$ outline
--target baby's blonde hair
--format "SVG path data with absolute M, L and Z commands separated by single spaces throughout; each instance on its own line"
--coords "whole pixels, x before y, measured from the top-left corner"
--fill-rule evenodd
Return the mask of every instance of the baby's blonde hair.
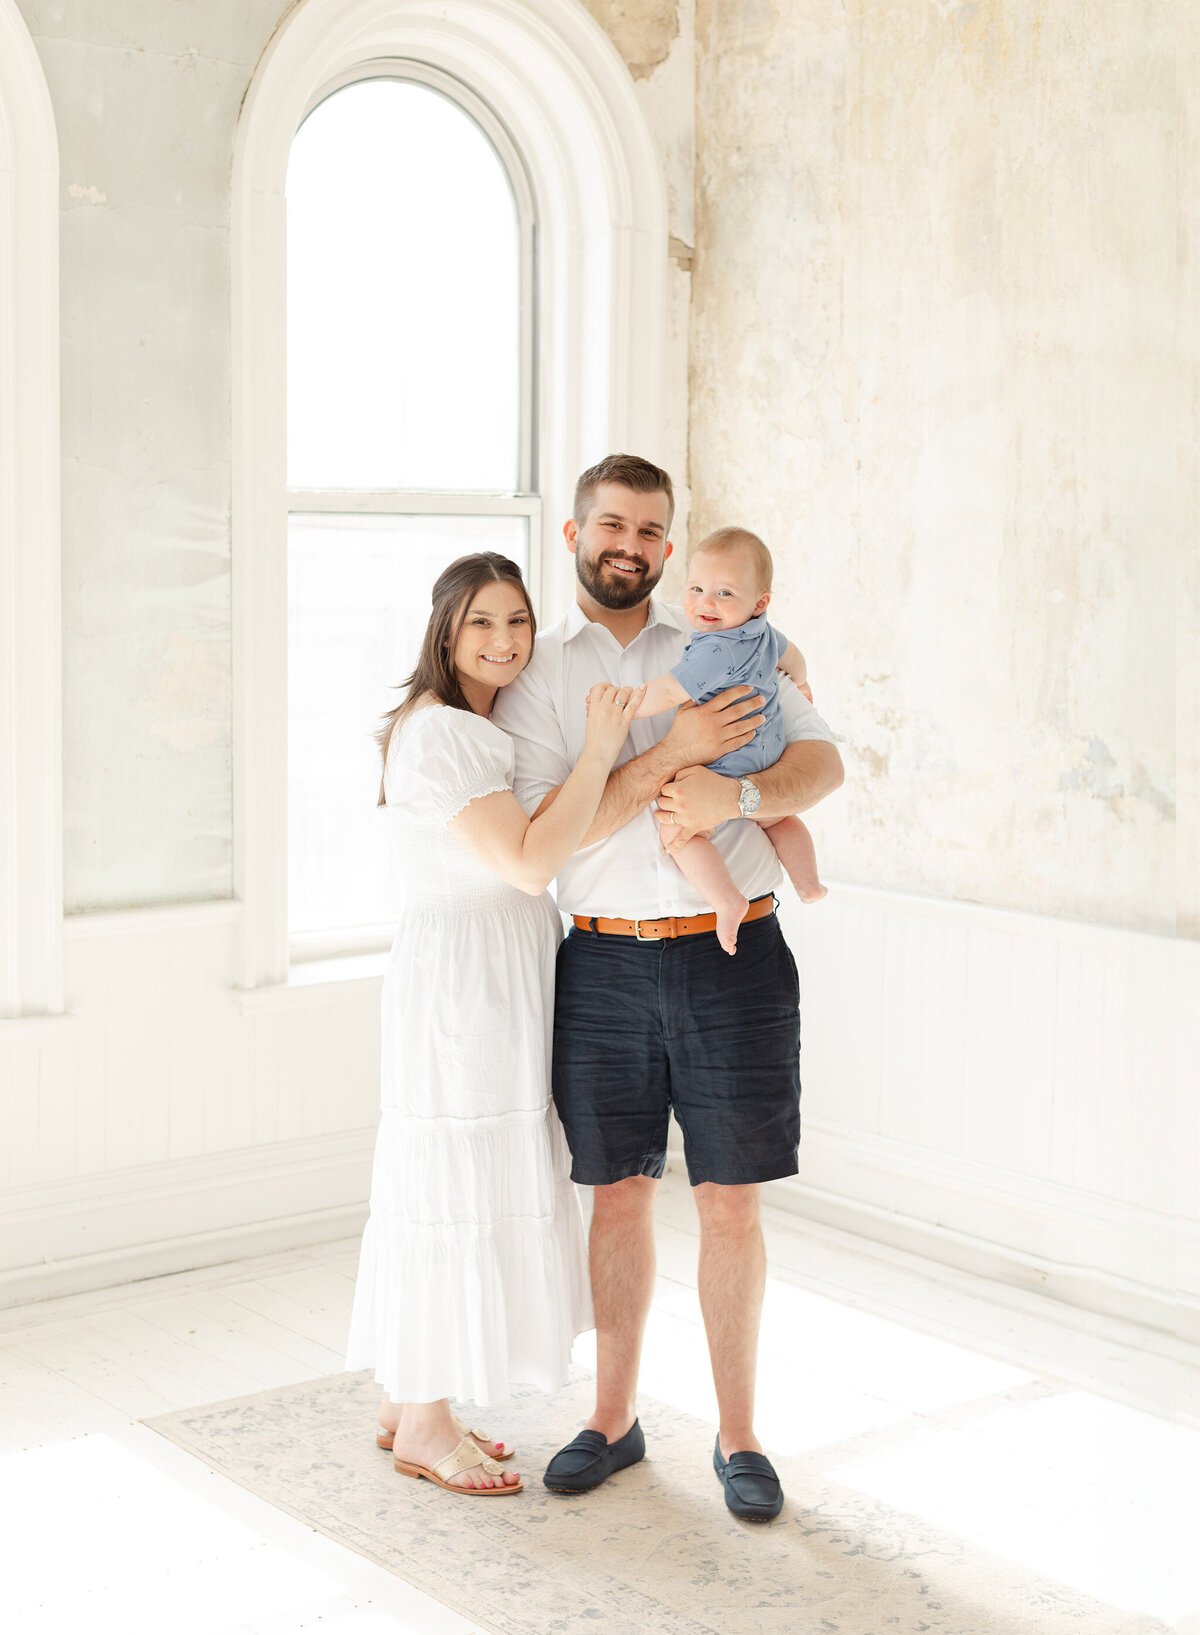
M 703 552 L 709 554 L 731 554 L 742 549 L 750 555 L 758 574 L 760 591 L 769 593 L 772 587 L 773 571 L 773 561 L 769 549 L 759 537 L 745 528 L 730 525 L 716 529 L 696 546 L 691 553 L 692 557 Z

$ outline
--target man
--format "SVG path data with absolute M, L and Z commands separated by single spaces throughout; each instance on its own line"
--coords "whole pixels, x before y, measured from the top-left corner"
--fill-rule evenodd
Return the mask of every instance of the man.
M 779 1481 L 753 1432 L 757 1340 L 766 1270 L 758 1207 L 761 1182 L 795 1173 L 799 1133 L 798 1000 L 795 966 L 773 913 L 779 861 L 758 823 L 806 810 L 841 784 L 841 762 L 824 722 L 786 679 L 780 687 L 788 744 L 776 765 L 750 779 L 725 778 L 705 766 L 753 737 L 761 698 L 738 686 L 697 707 L 636 721 L 583 845 L 558 876 L 558 905 L 576 921 L 558 956 L 552 1090 L 573 1157 L 572 1179 L 595 1189 L 589 1252 L 597 1333 L 597 1406 L 583 1433 L 551 1460 L 543 1480 L 552 1490 L 584 1492 L 645 1454 L 635 1397 L 642 1339 L 654 1284 L 653 1209 L 672 1107 L 680 1124 L 700 1222 L 699 1293 L 721 1417 L 713 1462 L 733 1513 L 766 1521 L 783 1505 Z M 690 631 L 681 612 L 651 598 L 671 551 L 672 487 L 668 473 L 635 456 L 613 455 L 583 474 L 564 534 L 577 568 L 577 605 L 539 638 L 527 671 L 498 697 L 492 717 L 515 741 L 517 797 L 532 814 L 552 800 L 584 746 L 586 692 L 597 681 L 635 687 L 677 664 Z M 715 841 L 738 887 L 752 901 L 732 960 L 716 942 L 714 917 L 660 845 L 652 804 L 684 828 L 716 829 Z

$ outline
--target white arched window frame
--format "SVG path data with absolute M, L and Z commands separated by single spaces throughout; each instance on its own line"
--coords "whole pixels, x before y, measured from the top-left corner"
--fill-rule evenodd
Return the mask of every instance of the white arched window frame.
M 536 265 L 530 248 L 528 348 L 536 359 L 528 386 L 522 484 L 510 503 L 530 505 L 532 571 L 542 617 L 555 615 L 568 598 L 572 579 L 559 532 L 579 470 L 611 450 L 632 450 L 653 459 L 661 455 L 667 235 L 665 191 L 659 161 L 628 72 L 604 32 L 573 0 L 305 0 L 280 26 L 251 84 L 239 127 L 233 185 L 233 438 L 235 890 L 243 905 L 242 987 L 269 987 L 287 982 L 287 589 L 285 185 L 291 140 L 309 109 L 339 86 L 379 72 L 435 76 L 460 99 L 472 98 L 493 141 L 508 144 L 510 174 L 526 178 L 529 218 L 537 223 Z
M 52 1016 L 62 1011 L 61 617 L 59 508 L 58 229 L 58 148 L 50 96 L 34 44 L 14 0 L 0 0 L 0 1019 Z

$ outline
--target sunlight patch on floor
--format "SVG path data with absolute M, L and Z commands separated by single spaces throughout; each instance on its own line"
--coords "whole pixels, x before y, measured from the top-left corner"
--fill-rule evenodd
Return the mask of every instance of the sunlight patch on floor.
M 1000 1404 L 990 1413 L 929 1427 L 885 1453 L 852 1460 L 828 1472 L 833 1479 L 1117 1608 L 1170 1622 L 1195 1609 L 1200 1598 L 1200 1513 L 1194 1479 L 1200 1464 L 1200 1435 L 1103 1399 L 1071 1391 L 1031 1401 Z
M 403 1626 L 376 1610 L 354 1606 L 337 1582 L 197 1496 L 102 1433 L 0 1457 L 0 1534 L 5 1540 L 4 1601 L 6 1626 L 27 1635 L 204 1635 L 230 1635 L 252 1627 L 256 1635 L 285 1635 L 317 1628 L 339 1635 L 395 1635 Z
M 1008 1391 L 1031 1382 L 1031 1374 L 933 1337 L 923 1335 L 774 1278 L 768 1278 L 758 1376 L 756 1423 L 764 1445 L 781 1456 L 812 1452 L 909 1419 Z M 717 1407 L 696 1290 L 660 1278 L 647 1330 L 640 1382 L 640 1391 L 716 1426 Z M 578 1340 L 574 1357 L 580 1365 L 595 1368 L 594 1335 Z

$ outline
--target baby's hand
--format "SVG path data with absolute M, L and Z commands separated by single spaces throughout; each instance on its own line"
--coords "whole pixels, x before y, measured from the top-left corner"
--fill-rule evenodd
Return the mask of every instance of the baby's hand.
M 798 689 L 805 697 L 810 704 L 814 702 L 811 689 L 806 680 L 798 680 L 796 683 Z M 777 665 L 777 671 L 782 674 L 791 676 L 791 672 L 785 663 L 781 662 Z

